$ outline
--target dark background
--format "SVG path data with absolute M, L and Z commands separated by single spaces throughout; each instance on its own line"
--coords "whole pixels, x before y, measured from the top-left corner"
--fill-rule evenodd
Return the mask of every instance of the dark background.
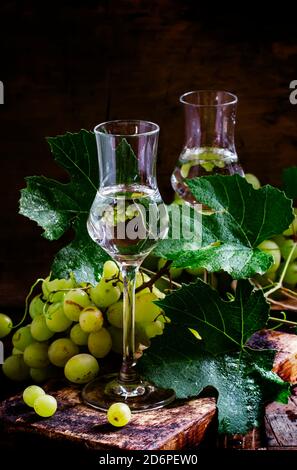
M 1 194 L 2 208 L 0 238 L 1 251 L 0 308 L 12 312 L 22 307 L 26 293 L 35 278 L 48 274 L 53 254 L 63 242 L 48 242 L 40 237 L 41 230 L 32 222 L 17 214 L 19 191 L 24 185 L 24 176 L 42 174 L 63 180 L 68 177 L 53 162 L 44 137 L 84 128 L 91 129 L 101 121 L 118 118 L 141 118 L 158 122 L 161 127 L 158 172 L 159 185 L 165 197 L 170 197 L 170 175 L 183 143 L 183 115 L 178 100 L 180 94 L 191 89 L 226 89 L 238 95 L 239 101 L 236 134 L 237 149 L 244 169 L 258 175 L 263 183 L 280 184 L 281 169 L 297 163 L 297 107 L 289 103 L 289 83 L 297 77 L 297 15 L 290 3 L 268 8 L 262 13 L 245 4 L 238 13 L 225 2 L 221 11 L 212 3 L 206 9 L 205 2 L 174 0 L 148 1 L 144 0 L 102 1 L 85 0 L 72 3 L 5 1 L 0 6 L 1 27 L 0 32 L 0 77 L 5 87 L 5 104 L 0 106 Z

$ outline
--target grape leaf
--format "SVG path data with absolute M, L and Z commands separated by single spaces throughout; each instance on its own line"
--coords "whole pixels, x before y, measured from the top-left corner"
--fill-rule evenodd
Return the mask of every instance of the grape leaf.
M 174 261 L 174 266 L 181 267 L 202 267 L 210 271 L 226 270 L 235 279 L 252 277 L 256 273 L 262 274 L 267 271 L 272 262 L 272 257 L 256 248 L 262 241 L 285 230 L 293 219 L 292 202 L 282 191 L 268 185 L 256 190 L 243 178 L 238 175 L 227 176 L 215 175 L 190 179 L 186 181 L 192 193 L 197 200 L 213 209 L 214 213 L 202 216 L 202 233 L 201 248 L 188 249 L 182 239 L 180 244 L 176 244 L 176 240 L 166 240 L 160 243 L 154 254 Z
M 296 199 L 297 197 L 297 167 L 291 167 L 283 170 L 282 177 L 284 191 L 289 198 Z
M 236 292 L 234 300 L 222 300 L 217 291 L 198 278 L 197 281 L 174 291 L 162 300 L 158 301 L 158 305 L 162 308 L 173 323 L 179 322 L 182 317 L 183 327 L 190 328 L 197 330 L 203 339 L 204 349 L 213 355 L 241 349 L 242 349 L 246 342 L 255 331 L 265 327 L 269 314 L 269 306 L 261 290 L 255 290 L 249 281 L 238 281 Z
M 242 353 L 236 352 L 224 354 L 215 357 L 202 350 L 198 340 L 185 328 L 168 325 L 164 334 L 154 339 L 151 345 L 139 362 L 139 369 L 142 376 L 161 387 L 174 389 L 178 398 L 187 398 L 196 396 L 206 387 L 214 387 L 219 393 L 217 404 L 219 424 L 219 432 L 233 434 L 240 433 L 244 434 L 260 423 L 263 416 L 264 403 L 276 400 L 286 403 L 289 393 L 289 386 L 271 371 L 273 365 L 274 351 L 255 351 L 247 350 Z
M 262 417 L 264 401 L 278 399 L 287 400 L 289 387 L 272 371 L 274 351 L 253 351 L 246 344 L 247 340 L 256 330 L 265 326 L 268 316 L 268 306 L 261 290 L 254 291 L 249 281 L 239 281 L 235 299 L 228 302 L 221 299 L 215 290 L 198 279 L 196 283 L 184 286 L 157 303 L 171 320 L 162 336 L 153 340 L 151 346 L 145 353 L 139 364 L 140 371 L 144 377 L 163 387 L 174 388 L 178 398 L 186 398 L 198 395 L 205 387 L 212 386 L 218 390 L 219 428 L 222 433 L 246 433 Z M 203 341 L 197 340 L 191 329 L 198 331 Z
M 71 133 L 47 139 L 56 162 L 69 173 L 70 179 L 66 184 L 41 176 L 26 177 L 27 187 L 21 190 L 20 213 L 33 220 L 44 229 L 43 236 L 50 240 L 55 240 L 61 237 L 69 228 L 73 227 L 75 232 L 75 239 L 57 254 L 52 267 L 53 277 L 67 277 L 72 270 L 78 281 L 87 281 L 94 283 L 108 255 L 95 243 L 89 237 L 86 228 L 86 222 L 91 205 L 95 196 L 99 180 L 96 144 L 94 133 L 82 130 L 78 133 Z

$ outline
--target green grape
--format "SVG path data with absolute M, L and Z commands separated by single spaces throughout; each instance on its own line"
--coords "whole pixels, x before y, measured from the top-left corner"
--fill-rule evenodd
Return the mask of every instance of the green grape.
M 41 296 L 42 295 L 36 295 L 32 300 L 30 303 L 29 308 L 29 313 L 32 319 L 42 314 L 44 310 L 44 305 L 46 304 L 42 301 Z
M 279 246 L 280 250 L 283 244 L 287 239 L 285 236 L 281 235 L 277 235 L 272 238 L 273 240 L 273 241 Z
M 112 339 L 112 345 L 111 349 L 116 353 L 121 354 L 123 353 L 123 330 L 115 327 L 113 326 L 107 327 Z
M 124 403 L 118 402 L 119 403 L 115 403 L 110 406 L 107 412 L 107 419 L 110 424 L 116 427 L 122 427 L 128 424 L 131 419 L 132 415 L 131 411 L 128 405 Z
M 79 319 L 79 323 L 81 328 L 84 332 L 89 333 L 100 330 L 103 326 L 104 318 L 102 313 L 98 308 L 94 307 L 91 306 L 84 309 L 80 315 Z
M 52 342 L 48 350 L 48 355 L 50 362 L 54 365 L 58 367 L 64 367 L 67 361 L 73 356 L 79 354 L 79 349 L 77 345 L 73 343 L 70 339 L 66 338 L 60 338 Z
M 288 236 L 290 236 L 297 235 L 297 208 L 294 208 L 294 211 L 295 217 L 293 221 L 288 228 L 283 233 L 283 235 Z
M 29 378 L 29 368 L 25 363 L 23 359 L 23 355 L 13 355 L 6 358 L 6 359 L 3 364 L 2 369 L 4 374 L 10 379 L 14 381 L 23 381 Z
M 174 195 L 174 199 L 173 204 L 182 205 L 184 204 L 184 200 L 181 198 L 180 197 L 176 192 Z
M 45 418 L 50 417 L 55 414 L 55 413 L 57 409 L 57 402 L 55 398 L 54 397 L 47 394 L 45 394 L 40 396 L 35 400 L 34 405 L 34 409 L 37 415 L 38 415 Z
M 22 356 L 23 352 L 23 351 L 20 350 L 14 347 L 13 347 L 12 351 L 12 355 L 17 355 L 21 354 Z
M 181 268 L 170 267 L 169 269 L 169 273 L 171 278 L 174 279 L 178 278 L 182 273 L 183 271 L 183 269 Z M 158 264 L 158 268 L 159 270 L 163 268 L 167 261 L 166 259 L 160 258 Z
M 187 269 L 186 267 L 186 272 L 191 275 L 197 277 L 203 276 L 205 271 L 205 269 L 201 267 L 195 268 L 188 267 Z
M 246 173 L 245 176 L 246 181 L 253 186 L 253 188 L 257 190 L 258 189 L 261 187 L 261 184 L 258 178 L 254 175 L 250 173 Z
M 57 303 L 51 304 L 46 312 L 46 324 L 49 329 L 54 332 L 62 332 L 68 329 L 72 323 L 72 319 L 71 321 L 64 313 L 63 306 L 63 304 L 59 302 Z
M 102 277 L 99 283 L 94 287 L 90 288 L 90 296 L 93 302 L 100 308 L 105 308 L 118 301 L 121 295 L 121 289 L 111 281 L 109 281 L 103 277 Z
M 27 365 L 28 366 L 32 368 L 40 368 L 47 367 L 49 364 L 48 351 L 48 347 L 46 343 L 40 343 L 36 342 L 31 344 L 25 349 L 23 357 L 24 361 Z
M 297 282 L 297 263 L 295 260 L 293 263 L 289 264 L 289 265 L 285 274 L 284 279 L 284 283 L 293 288 L 296 286 Z
M 293 239 L 285 239 L 280 248 L 281 254 L 284 259 L 287 260 L 292 250 L 294 245 L 295 245 L 292 255 L 290 259 L 290 262 L 293 262 L 297 257 L 297 245 L 294 241 Z
M 210 162 L 203 162 L 205 163 L 200 163 L 201 166 L 205 171 L 210 172 L 212 171 L 215 165 L 214 163 Z M 217 166 L 219 166 L 218 162 L 217 161 Z
M 46 319 L 45 315 L 42 314 L 34 318 L 31 324 L 31 334 L 34 339 L 34 340 L 41 341 L 46 341 L 51 338 L 54 334 L 54 332 L 50 330 L 47 326 Z
M 43 295 L 45 299 L 51 302 L 61 302 L 63 299 L 65 294 L 68 290 L 76 287 L 74 279 L 55 279 L 50 281 L 48 276 L 42 283 L 42 287 Z
M 118 301 L 110 306 L 107 311 L 106 314 L 109 323 L 117 328 L 123 328 L 123 301 Z
M 11 331 L 13 325 L 11 320 L 10 317 L 4 314 L 0 313 L 0 338 L 3 338 L 8 335 Z
M 47 366 L 49 367 L 41 368 L 30 368 L 30 375 L 33 381 L 39 383 L 44 382 L 48 379 L 54 377 L 56 374 L 56 369 L 52 366 Z
M 135 322 L 143 322 L 152 321 L 156 320 L 159 315 L 162 314 L 161 308 L 152 302 L 159 299 L 152 293 L 148 293 L 141 295 L 137 294 L 135 301 Z
M 190 162 L 188 163 L 186 163 L 182 165 L 180 169 L 180 173 L 183 178 L 187 178 L 190 170 L 192 166 L 192 163 Z
M 150 339 L 153 338 L 158 335 L 163 335 L 164 325 L 165 324 L 158 320 L 157 321 L 138 323 L 136 323 L 135 333 L 137 342 L 141 345 L 143 345 L 147 347 L 150 346 Z
M 40 387 L 36 385 L 31 385 L 26 388 L 23 393 L 23 400 L 27 406 L 28 405 L 30 407 L 34 407 L 34 403 L 36 399 L 40 396 L 45 395 L 45 394 L 44 390 Z
M 30 325 L 28 325 L 18 329 L 14 334 L 12 338 L 12 340 L 13 346 L 22 351 L 24 351 L 27 346 L 34 342 L 30 329 Z
M 74 383 L 80 384 L 88 382 L 96 377 L 99 371 L 99 366 L 97 361 L 92 355 L 83 353 L 76 355 L 69 359 L 65 366 L 64 371 L 65 377 L 70 381 Z
M 88 306 L 92 304 L 88 295 L 84 290 L 80 289 L 74 289 L 69 291 L 65 295 L 63 302 L 63 309 L 65 314 L 70 320 L 75 321 L 79 321 L 79 317 L 82 310 Z
M 101 328 L 99 331 L 90 333 L 88 340 L 88 348 L 91 354 L 97 358 L 102 358 L 104 357 L 110 352 L 112 344 L 112 340 L 111 336 L 109 332 L 106 328 Z
M 280 250 L 278 246 L 274 241 L 270 240 L 265 240 L 257 247 L 262 251 L 263 251 L 268 254 L 272 255 L 274 261 L 271 267 L 268 269 L 267 274 L 269 274 L 275 272 L 279 268 L 281 259 L 281 255 Z
M 106 279 L 111 279 L 117 277 L 119 274 L 119 269 L 117 265 L 114 261 L 110 260 L 109 260 L 105 262 L 103 268 L 103 277 Z
M 70 333 L 70 337 L 74 344 L 81 346 L 86 345 L 87 345 L 88 341 L 88 338 L 89 334 L 83 331 L 81 328 L 80 324 L 76 324 L 71 328 Z

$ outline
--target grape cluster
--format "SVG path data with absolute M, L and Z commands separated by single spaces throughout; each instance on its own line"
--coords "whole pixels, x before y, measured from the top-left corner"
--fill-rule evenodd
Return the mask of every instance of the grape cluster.
M 283 280 L 284 286 L 290 289 L 295 290 L 297 286 L 297 208 L 294 208 L 295 217 L 289 228 L 285 230 L 282 234 L 276 236 L 271 240 L 266 240 L 261 243 L 258 248 L 272 255 L 274 262 L 264 276 L 258 276 L 257 279 L 261 285 L 267 285 L 278 280 L 281 274 L 285 269 Z
M 104 264 L 102 276 L 98 284 L 94 286 L 84 283 L 78 284 L 73 277 L 69 279 L 54 279 L 46 278 L 42 283 L 42 292 L 34 297 L 29 304 L 29 312 L 31 323 L 14 330 L 11 320 L 7 315 L 0 314 L 0 338 L 14 331 L 12 338 L 12 355 L 7 357 L 3 365 L 3 373 L 12 380 L 19 381 L 30 379 L 38 383 L 56 375 L 62 370 L 69 381 L 79 384 L 87 383 L 99 373 L 99 361 L 108 355 L 111 350 L 117 353 L 122 353 L 123 345 L 123 303 L 122 299 L 123 283 L 118 267 L 114 261 L 108 261 Z M 153 301 L 164 297 L 163 293 L 154 285 L 141 289 L 136 296 L 136 342 L 139 356 L 144 348 L 149 346 L 150 338 L 163 333 L 165 323 L 169 320 L 164 316 L 162 311 Z M 150 277 L 142 273 L 137 273 L 136 288 L 141 287 L 143 283 L 150 281 Z

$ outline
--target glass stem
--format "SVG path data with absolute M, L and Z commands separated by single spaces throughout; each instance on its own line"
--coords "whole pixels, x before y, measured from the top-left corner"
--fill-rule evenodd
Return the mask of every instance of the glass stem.
M 136 382 L 137 378 L 137 374 L 135 370 L 136 361 L 135 358 L 135 287 L 136 275 L 140 265 L 122 264 L 121 267 L 121 272 L 123 280 L 123 360 L 119 376 L 119 382 L 126 384 Z

